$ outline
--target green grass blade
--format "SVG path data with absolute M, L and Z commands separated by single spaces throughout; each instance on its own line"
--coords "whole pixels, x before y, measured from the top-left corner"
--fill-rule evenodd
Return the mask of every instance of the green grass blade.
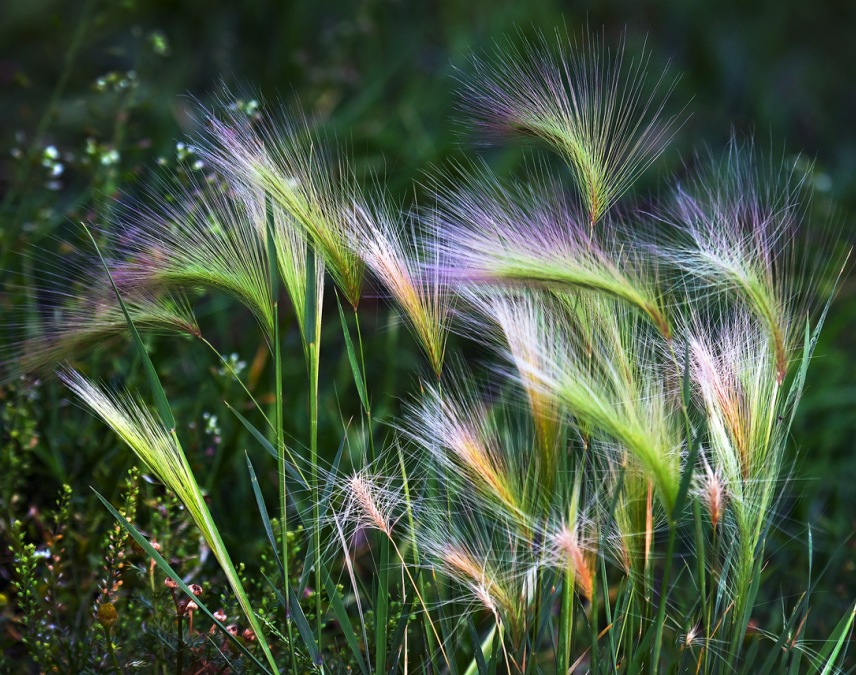
M 313 573 L 314 553 L 314 547 L 309 546 L 304 557 L 303 569 L 297 585 L 297 594 L 302 595 L 307 586 L 310 575 Z
M 283 583 L 287 583 L 285 568 L 278 552 L 275 538 L 272 527 L 257 477 L 248 454 L 245 452 L 248 472 L 258 508 L 263 522 L 264 528 L 273 552 L 274 557 L 283 579 Z M 286 536 L 284 531 L 283 536 Z
M 401 615 L 389 644 L 389 651 L 392 656 L 392 661 L 388 670 L 387 675 L 395 675 L 398 671 L 398 665 L 402 651 L 401 647 L 405 636 L 406 630 L 410 620 L 410 614 L 413 604 L 414 594 L 410 594 L 401 610 Z
M 389 600 L 388 584 L 389 562 L 389 540 L 384 536 L 380 541 L 380 548 L 377 566 L 377 584 L 374 609 L 376 621 L 375 646 L 375 675 L 384 675 L 387 655 L 387 620 Z
M 279 604 L 283 608 L 288 612 L 288 617 L 295 622 L 302 640 L 308 651 L 311 659 L 316 666 L 322 665 L 322 658 L 319 649 L 304 613 L 292 586 L 287 584 L 288 599 L 286 599 L 270 578 L 262 574 L 269 586 L 276 596 Z
M 348 357 L 352 371 L 355 384 L 364 410 L 368 411 L 368 399 L 364 381 L 359 363 L 357 359 L 353 343 L 351 339 L 344 312 L 339 299 L 338 294 L 336 294 L 337 304 L 341 322 L 343 335 L 345 342 Z
M 259 430 L 234 408 L 227 402 L 224 402 L 229 409 L 239 420 L 243 425 L 272 457 L 276 460 L 277 456 L 276 450 L 270 442 Z
M 228 402 L 224 402 L 229 409 L 239 420 L 243 425 L 271 456 L 277 459 L 277 454 L 273 446 L 267 438 L 250 422 L 233 407 Z M 288 474 L 299 483 L 302 488 L 308 490 L 308 485 L 304 477 L 298 468 L 290 462 L 285 462 L 285 469 Z
M 340 628 L 361 672 L 364 675 L 369 675 L 369 671 L 367 667 L 355 633 L 349 617 L 338 589 L 333 582 L 326 565 L 322 561 L 320 567 L 325 588 L 334 614 L 339 624 Z
M 313 661 L 318 667 L 323 663 L 319 649 L 307 620 L 300 605 L 297 597 L 290 583 L 287 585 L 288 591 L 289 607 L 291 610 L 291 617 L 294 621 L 298 629 L 300 635 L 309 652 Z
M 501 629 L 495 624 L 489 636 L 493 637 L 490 643 L 490 660 L 488 663 L 487 675 L 496 675 L 497 670 L 498 658 L 500 650 L 499 645 L 500 638 L 499 633 Z
M 471 615 L 467 615 L 467 623 L 469 630 L 473 647 L 474 662 L 477 668 L 479 675 L 486 675 L 488 671 L 488 667 L 484 657 L 481 646 L 481 641 Z
M 817 670 L 822 665 L 821 675 L 829 675 L 835 671 L 835 663 L 845 646 L 856 615 L 856 604 L 852 609 L 842 618 L 832 635 L 821 650 L 819 651 L 815 661 Z
M 702 435 L 700 429 L 696 434 L 691 443 L 687 457 L 686 466 L 682 475 L 681 480 L 671 516 L 672 523 L 677 523 L 680 519 L 685 505 L 686 499 L 695 469 L 695 465 L 700 451 Z

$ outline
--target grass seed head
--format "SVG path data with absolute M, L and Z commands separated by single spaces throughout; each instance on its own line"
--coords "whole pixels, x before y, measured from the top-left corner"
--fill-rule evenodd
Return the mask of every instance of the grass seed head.
M 266 194 L 287 213 L 322 258 L 327 269 L 352 306 L 357 307 L 362 289 L 363 265 L 353 249 L 350 222 L 365 200 L 348 165 L 330 158 L 326 145 L 305 117 L 282 114 L 279 120 L 261 113 L 253 119 L 236 112 L 222 117 L 208 115 L 209 133 L 201 144 L 203 157 L 225 177 L 230 184 Z
M 473 77 L 465 82 L 465 106 L 484 129 L 492 133 L 520 133 L 541 139 L 565 159 L 572 172 L 585 208 L 588 224 L 593 227 L 645 169 L 656 159 L 675 131 L 676 116 L 663 121 L 662 114 L 675 82 L 662 74 L 651 87 L 647 72 L 651 55 L 644 52 L 631 61 L 624 56 L 624 42 L 614 51 L 608 50 L 602 37 L 586 32 L 579 38 L 558 35 L 555 47 L 543 36 L 535 43 L 524 41 L 520 48 L 510 43 L 502 46 L 494 65 L 476 59 Z

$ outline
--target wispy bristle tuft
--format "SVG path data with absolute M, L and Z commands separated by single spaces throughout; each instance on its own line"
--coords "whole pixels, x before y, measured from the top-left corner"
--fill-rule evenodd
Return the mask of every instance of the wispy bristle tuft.
M 380 280 L 404 313 L 437 378 L 442 374 L 450 318 L 454 297 L 450 289 L 450 272 L 436 243 L 436 232 L 430 221 L 422 223 L 422 232 L 417 232 L 415 223 L 411 217 L 396 214 L 389 205 L 377 201 L 362 208 L 353 208 L 351 224 L 355 235 L 357 251 L 374 275 Z
M 234 185 L 242 185 L 269 195 L 293 220 L 323 259 L 328 270 L 352 306 L 357 307 L 362 289 L 363 266 L 352 245 L 350 222 L 364 201 L 353 174 L 346 165 L 330 159 L 326 145 L 304 117 L 283 115 L 276 121 L 260 113 L 255 119 L 237 112 L 221 118 L 209 115 L 210 134 L 202 143 L 202 152 L 207 161 Z
M 476 60 L 474 78 L 465 82 L 465 105 L 481 125 L 490 132 L 516 132 L 540 138 L 564 157 L 572 171 L 585 207 L 588 226 L 594 226 L 646 168 L 656 159 L 675 131 L 676 116 L 662 122 L 661 115 L 674 85 L 663 73 L 650 87 L 647 74 L 650 55 L 644 52 L 632 62 L 625 59 L 623 42 L 613 54 L 596 34 L 585 33 L 580 39 L 557 35 L 557 46 L 551 46 L 543 35 L 536 44 L 524 41 L 522 47 L 505 44 L 494 65 Z

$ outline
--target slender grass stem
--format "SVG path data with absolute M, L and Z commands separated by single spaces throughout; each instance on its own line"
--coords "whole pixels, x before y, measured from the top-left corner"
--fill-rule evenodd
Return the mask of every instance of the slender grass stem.
M 662 645 L 662 639 L 669 593 L 670 572 L 672 560 L 674 553 L 677 535 L 677 523 L 670 520 L 669 529 L 669 535 L 660 591 L 660 595 L 655 628 L 655 635 L 651 660 L 651 672 L 659 672 L 659 664 Z
M 423 597 L 420 592 L 419 588 L 406 565 L 405 561 L 399 548 L 392 538 L 388 537 L 387 539 L 392 546 L 401 564 L 404 571 L 411 583 L 426 616 L 428 616 L 428 609 Z M 446 663 L 447 667 L 449 666 L 449 658 L 440 639 L 439 635 L 429 617 L 429 622 L 436 638 L 439 643 L 439 647 Z
M 282 574 L 283 592 L 286 608 L 286 628 L 290 645 L 294 645 L 294 638 L 288 589 L 289 577 L 288 530 L 287 505 L 288 499 L 286 477 L 286 452 L 284 438 L 284 419 L 283 396 L 281 343 L 279 332 L 278 302 L 274 302 L 274 337 L 275 397 L 275 433 L 276 437 L 279 508 L 281 527 L 281 556 L 283 567 Z M 291 649 L 291 661 L 293 670 L 297 668 L 295 650 Z
M 313 540 L 314 554 L 316 627 L 318 647 L 322 650 L 322 627 L 323 623 L 321 597 L 322 582 L 320 561 L 321 557 L 320 506 L 321 494 L 320 490 L 318 466 L 318 413 L 320 352 L 317 334 L 314 339 L 309 345 L 309 378 L 310 390 L 309 394 L 310 434 L 310 466 L 313 497 Z
M 573 590 L 575 582 L 575 574 L 573 565 L 569 563 L 564 570 L 564 577 L 562 583 L 562 590 L 559 623 L 558 662 L 557 673 L 567 673 L 570 665 L 571 643 L 571 638 L 573 631 Z
M 375 675 L 383 675 L 385 668 L 387 645 L 387 632 L 389 577 L 389 543 L 386 537 L 379 537 L 378 570 L 376 593 L 374 606 L 375 610 Z M 366 396 L 363 407 L 365 418 L 365 431 L 369 448 L 369 461 L 374 462 L 377 456 L 374 443 L 373 424 L 371 405 L 370 399 Z M 358 308 L 353 308 L 356 331 L 363 391 L 367 391 L 367 378 L 365 364 L 365 354 Z M 418 589 L 414 583 L 414 588 L 418 595 Z M 406 568 L 402 558 L 402 565 Z

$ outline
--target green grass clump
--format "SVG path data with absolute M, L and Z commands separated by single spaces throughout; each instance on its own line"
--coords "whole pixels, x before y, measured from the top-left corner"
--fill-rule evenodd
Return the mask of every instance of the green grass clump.
M 166 549 L 164 524 L 140 507 L 140 476 L 132 471 L 121 511 L 97 495 L 122 528 L 108 537 L 104 584 L 90 624 L 101 628 L 77 663 L 120 672 L 131 669 L 137 649 L 176 671 L 357 672 L 535 673 L 540 672 L 840 672 L 854 617 L 848 612 L 829 636 L 806 637 L 813 569 L 798 600 L 784 599 L 781 617 L 763 610 L 770 582 L 763 573 L 789 473 L 788 439 L 809 367 L 844 261 L 831 247 L 817 264 L 800 245 L 814 236 L 798 165 L 764 173 L 753 145 L 732 140 L 723 161 L 641 208 L 621 198 L 662 149 L 672 124 L 660 122 L 671 87 L 646 89 L 646 56 L 630 62 L 590 38 L 500 55 L 497 65 L 479 64 L 464 93 L 489 129 L 521 131 L 542 139 L 566 160 L 569 171 L 551 178 L 540 169 L 512 186 L 484 169 L 460 169 L 433 185 L 429 207 L 394 208 L 378 184 L 364 188 L 306 120 L 279 123 L 265 111 L 234 106 L 226 116 L 210 115 L 209 132 L 197 151 L 210 176 L 174 185 L 149 206 L 116 211 L 91 238 L 103 283 L 93 288 L 95 331 L 59 318 L 53 342 L 30 368 L 62 353 L 77 357 L 85 341 L 128 333 L 148 385 L 141 394 L 96 384 L 76 366 L 58 364 L 61 381 L 132 450 L 148 478 L 198 535 L 199 558 L 209 551 L 220 567 L 205 584 L 190 583 L 201 571 Z M 222 381 L 234 380 L 224 405 L 243 442 L 223 481 L 243 492 L 256 533 L 230 532 L 217 525 L 227 514 L 196 468 L 198 449 L 166 393 L 180 383 L 162 378 L 151 330 L 193 338 L 216 353 Z M 401 411 L 371 365 L 408 353 L 389 326 L 391 348 L 372 356 L 364 274 L 405 320 L 425 358 L 408 370 L 411 391 Z M 214 291 L 245 305 L 259 350 L 246 375 L 235 360 L 220 356 L 188 301 Z M 38 613 L 35 548 L 15 525 L 16 591 L 31 655 L 41 668 L 73 660 L 50 651 Z M 129 536 L 137 545 L 136 605 L 122 608 Z M 155 647 L 124 643 L 131 625 L 150 621 Z M 243 564 L 234 552 L 246 538 L 261 543 Z M 219 422 L 208 413 L 207 428 L 219 439 Z M 484 366 L 464 365 L 473 352 Z M 243 630 L 227 618 L 240 614 Z

